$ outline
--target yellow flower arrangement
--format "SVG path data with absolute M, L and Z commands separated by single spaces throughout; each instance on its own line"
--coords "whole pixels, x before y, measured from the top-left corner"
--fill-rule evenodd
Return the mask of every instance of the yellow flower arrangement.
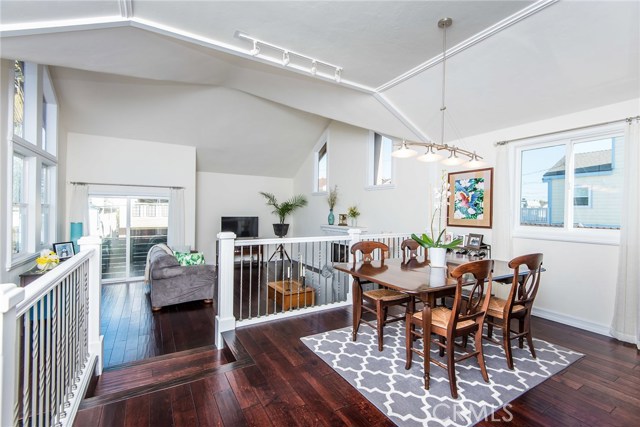
M 36 260 L 36 264 L 38 269 L 44 271 L 48 270 L 56 266 L 59 262 L 59 258 L 54 252 L 47 249 L 45 249 L 40 252 L 40 256 Z

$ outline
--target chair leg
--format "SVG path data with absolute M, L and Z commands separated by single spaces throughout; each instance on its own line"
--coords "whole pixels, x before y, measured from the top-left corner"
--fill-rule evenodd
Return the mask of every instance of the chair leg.
M 407 370 L 411 368 L 412 362 L 412 356 L 413 332 L 415 327 L 411 321 L 412 313 L 407 313 L 405 318 L 406 332 L 406 358 L 405 369 Z
M 383 347 L 383 339 L 384 317 L 384 309 L 382 308 L 381 301 L 377 300 L 376 303 L 377 326 L 378 351 L 382 351 Z
M 477 351 L 477 357 L 478 363 L 480 367 L 483 378 L 485 382 L 489 382 L 488 371 L 487 373 L 484 357 L 482 343 L 482 331 L 480 328 L 475 335 L 475 351 Z
M 492 338 L 493 332 L 493 325 L 492 323 L 494 320 L 492 316 L 487 315 L 487 336 L 490 340 Z
M 458 398 L 456 378 L 455 367 L 455 362 L 454 358 L 455 354 L 454 349 L 454 339 L 447 340 L 447 347 L 446 351 L 447 355 L 447 368 L 449 380 L 451 394 L 454 399 Z
M 518 338 L 519 344 L 519 348 L 521 349 L 523 348 L 524 340 L 524 336 L 522 335 L 524 331 L 524 318 L 520 318 L 518 319 L 519 327 L 519 331 L 520 337 Z
M 445 348 L 441 346 L 439 346 L 439 356 L 442 357 L 445 355 Z M 444 345 L 446 344 L 446 339 L 444 336 L 440 336 L 439 338 L 439 342 Z
M 528 345 L 532 356 L 535 360 L 536 356 L 535 351 L 533 344 L 531 329 L 530 321 L 530 317 L 528 314 L 525 318 L 525 326 L 527 342 Z
M 462 338 L 462 344 L 464 348 L 466 348 L 468 343 L 468 335 L 464 335 Z
M 509 370 L 513 370 L 514 368 L 511 348 L 510 331 L 510 320 L 505 320 L 503 326 L 503 347 L 505 352 L 505 356 Z

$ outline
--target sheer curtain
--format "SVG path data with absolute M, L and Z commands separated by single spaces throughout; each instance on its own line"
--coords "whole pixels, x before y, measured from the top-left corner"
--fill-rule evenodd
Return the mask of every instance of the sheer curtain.
M 618 339 L 635 344 L 640 350 L 640 253 L 639 249 L 640 233 L 640 119 L 636 117 L 630 121 L 625 134 L 625 159 L 623 193 L 625 197 L 625 209 L 622 210 L 617 282 L 616 283 L 616 295 L 613 320 L 611 328 L 611 334 Z
M 513 176 L 514 172 L 509 159 L 510 150 L 508 144 L 502 144 L 497 147 L 496 167 L 494 176 L 493 213 L 492 250 L 492 257 L 496 259 L 505 260 L 511 260 L 513 251 L 511 234 L 513 202 L 512 197 L 513 191 L 512 184 L 514 181 Z
M 172 188 L 170 191 L 169 210 L 168 221 L 168 228 L 167 245 L 174 249 L 183 247 L 185 244 L 185 224 L 184 201 L 184 189 L 178 188 Z
M 84 184 L 73 184 L 71 194 L 69 218 L 70 222 L 82 223 L 83 235 L 89 235 L 89 216 L 88 185 Z

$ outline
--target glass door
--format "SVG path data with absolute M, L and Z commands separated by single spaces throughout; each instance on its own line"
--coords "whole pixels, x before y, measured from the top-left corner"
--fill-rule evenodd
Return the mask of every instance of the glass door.
M 168 198 L 148 198 L 132 196 L 90 196 L 90 234 L 102 237 L 102 273 L 103 281 L 114 281 L 131 279 L 143 277 L 146 263 L 146 256 L 151 246 L 158 243 L 166 243 L 168 226 Z

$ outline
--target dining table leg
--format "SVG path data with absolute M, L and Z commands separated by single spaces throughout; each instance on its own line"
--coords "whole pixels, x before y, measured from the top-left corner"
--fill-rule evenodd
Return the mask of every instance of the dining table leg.
M 353 320 L 353 324 L 352 341 L 356 341 L 357 334 L 359 327 L 361 317 L 362 309 L 361 305 L 362 303 L 362 288 L 359 279 L 354 277 L 352 284 L 352 302 Z

